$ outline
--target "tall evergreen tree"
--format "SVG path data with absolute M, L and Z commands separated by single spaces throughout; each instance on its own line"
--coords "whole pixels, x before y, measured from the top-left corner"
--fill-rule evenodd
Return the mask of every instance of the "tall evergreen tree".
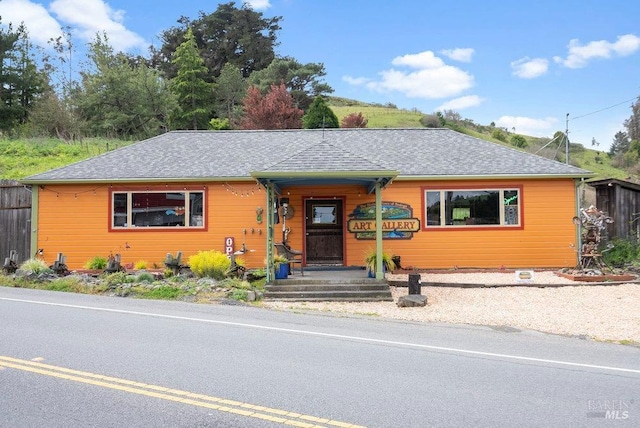
M 302 64 L 293 58 L 287 57 L 274 59 L 265 69 L 253 72 L 249 79 L 250 83 L 256 86 L 263 92 L 267 90 L 270 85 L 284 83 L 287 88 L 299 107 L 306 111 L 316 96 L 322 96 L 327 95 L 333 92 L 332 88 L 320 79 L 327 74 L 322 63 L 314 63 Z
M 170 87 L 177 99 L 178 107 L 171 119 L 171 128 L 176 129 L 207 129 L 213 105 L 213 84 L 209 83 L 204 80 L 207 70 L 199 53 L 193 33 L 189 27 L 186 34 L 184 42 L 177 48 L 172 61 L 177 66 L 177 74 L 171 81 Z
M 232 128 L 236 128 L 239 124 L 242 114 L 242 101 L 247 91 L 247 84 L 238 67 L 231 64 L 225 64 L 220 75 L 217 80 L 215 95 L 216 103 L 216 113 L 219 118 L 228 119 L 229 123 Z
M 610 145 L 609 155 L 614 156 L 618 154 L 623 154 L 629 150 L 630 145 L 631 141 L 626 133 L 622 131 L 618 131 L 615 135 L 611 146 Z
M 635 141 L 640 141 L 640 96 L 636 101 L 631 107 L 632 111 L 632 115 L 626 120 L 625 119 L 624 125 L 627 131 L 627 134 L 630 140 Z
M 47 80 L 46 75 L 37 68 L 33 53 L 33 49 L 26 28 L 21 24 L 15 32 L 10 24 L 6 29 L 0 27 L 0 130 L 12 132 L 19 126 L 27 122 L 29 113 L 37 99 L 43 93 Z
M 339 121 L 337 117 L 321 96 L 317 96 L 309 108 L 303 119 L 303 124 L 305 129 L 328 128 L 339 128 Z
M 198 49 L 201 53 L 208 71 L 206 80 L 211 83 L 219 76 L 224 65 L 228 63 L 237 66 L 245 79 L 254 71 L 267 67 L 275 57 L 274 49 L 277 44 L 276 35 L 280 28 L 279 23 L 282 17 L 265 18 L 262 13 L 255 11 L 245 4 L 238 9 L 233 1 L 219 5 L 216 11 L 210 14 L 200 11 L 197 19 L 193 20 L 183 16 L 178 20 L 179 26 L 170 28 L 161 34 L 162 44 L 159 50 L 152 49 L 152 64 L 163 71 L 168 78 L 173 78 L 177 73 L 177 67 L 172 63 L 171 58 L 177 47 L 181 44 L 188 29 L 192 27 Z
M 85 122 L 87 131 L 94 135 L 116 138 L 145 138 L 159 134 L 166 127 L 168 115 L 175 106 L 175 102 L 159 73 L 143 64 L 133 67 L 124 53 L 114 53 L 106 35 L 97 35 L 95 40 L 89 45 L 89 58 L 92 62 L 95 70 L 82 72 L 81 86 L 73 96 L 73 100 L 81 117 Z

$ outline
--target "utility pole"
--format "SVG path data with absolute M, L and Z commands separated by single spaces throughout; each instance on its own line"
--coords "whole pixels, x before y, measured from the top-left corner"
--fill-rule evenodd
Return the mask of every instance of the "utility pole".
M 568 136 L 569 132 L 568 126 L 569 122 L 569 113 L 567 113 L 566 115 L 566 119 L 565 140 L 565 162 L 568 166 L 569 162 L 569 140 Z

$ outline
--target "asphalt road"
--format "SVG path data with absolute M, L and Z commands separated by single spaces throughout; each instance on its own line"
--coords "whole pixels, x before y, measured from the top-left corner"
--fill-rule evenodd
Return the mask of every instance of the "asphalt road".
M 102 297 L 0 287 L 0 427 L 163 427 L 223 427 L 322 426 L 417 427 L 434 426 L 640 426 L 640 349 L 514 329 L 387 321 L 376 318 L 278 312 L 248 306 L 208 305 Z

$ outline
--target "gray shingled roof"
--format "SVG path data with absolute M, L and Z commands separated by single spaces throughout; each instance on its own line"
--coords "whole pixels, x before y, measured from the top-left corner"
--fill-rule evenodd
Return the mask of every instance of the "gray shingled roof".
M 254 171 L 276 172 L 398 171 L 398 178 L 420 178 L 450 176 L 463 177 L 553 176 L 586 177 L 594 175 L 585 170 L 446 129 L 336 129 L 314 130 L 234 131 L 174 131 L 127 146 L 77 163 L 26 178 L 26 183 L 53 182 L 160 180 L 187 180 L 249 178 Z

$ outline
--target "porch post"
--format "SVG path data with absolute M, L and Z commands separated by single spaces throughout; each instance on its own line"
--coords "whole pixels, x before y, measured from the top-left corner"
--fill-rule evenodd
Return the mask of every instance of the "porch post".
M 375 211 L 376 215 L 375 219 L 376 225 L 375 229 L 376 243 L 376 279 L 380 280 L 384 278 L 382 254 L 383 254 L 382 235 L 382 194 L 380 181 L 375 182 L 375 201 L 376 207 Z
M 265 186 L 266 190 L 266 223 L 267 221 L 266 234 L 266 283 L 269 284 L 275 279 L 275 273 L 273 261 L 273 245 L 274 223 L 274 196 L 275 192 L 272 183 L 267 182 Z

